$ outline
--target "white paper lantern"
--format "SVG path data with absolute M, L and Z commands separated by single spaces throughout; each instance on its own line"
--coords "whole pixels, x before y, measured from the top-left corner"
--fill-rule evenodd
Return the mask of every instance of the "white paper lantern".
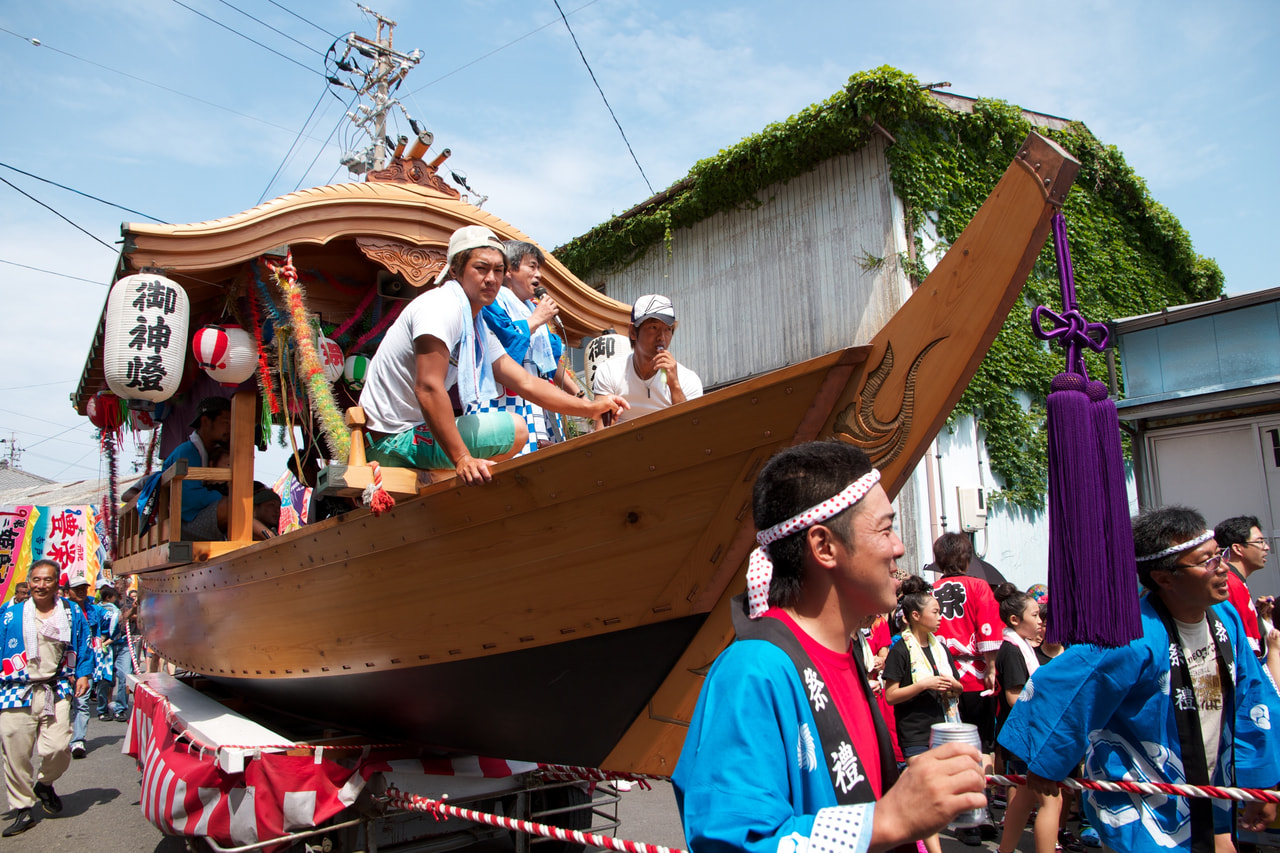
M 363 388 L 370 361 L 366 355 L 356 354 L 346 358 L 344 362 L 343 377 L 350 389 L 354 392 L 359 392 Z
M 323 336 L 319 336 L 317 340 L 317 353 L 327 381 L 332 384 L 342 378 L 344 371 L 344 357 L 340 346 L 334 341 Z
M 600 365 L 606 362 L 629 357 L 631 353 L 631 345 L 628 336 L 615 333 L 602 335 L 590 340 L 587 344 L 585 350 L 585 382 L 590 387 L 593 383 L 595 374 Z
M 227 387 L 237 386 L 252 376 L 257 368 L 257 348 L 252 336 L 240 327 L 209 325 L 197 331 L 192 339 L 192 349 L 198 365 L 212 378 Z
M 106 381 L 111 391 L 121 398 L 147 400 L 156 402 L 169 399 L 176 391 L 181 381 L 184 367 L 189 314 L 188 298 L 183 288 L 175 282 L 159 274 L 136 274 L 118 280 L 112 288 L 108 300 L 105 320 L 103 366 Z

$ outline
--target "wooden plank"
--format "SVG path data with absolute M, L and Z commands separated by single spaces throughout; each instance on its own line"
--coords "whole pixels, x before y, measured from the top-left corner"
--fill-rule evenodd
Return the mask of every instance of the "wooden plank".
M 183 565 L 191 562 L 192 543 L 179 541 L 164 543 L 125 557 L 118 558 L 113 564 L 113 572 L 118 575 L 127 575 L 148 573 Z
M 317 479 L 317 493 L 321 495 L 333 495 L 349 497 L 361 497 L 365 488 L 373 481 L 372 467 L 367 465 L 360 466 L 333 463 L 320 470 Z M 417 496 L 419 473 L 416 469 L 379 466 L 384 489 L 396 500 Z
M 233 541 L 251 541 L 253 537 L 252 515 L 253 511 L 253 482 L 254 430 L 257 414 L 256 391 L 239 391 L 233 397 L 231 403 L 231 435 L 230 448 L 232 473 L 228 497 L 229 509 L 226 533 L 227 539 Z
M 184 543 L 190 545 L 191 555 L 187 562 L 206 562 L 255 544 L 253 539 L 238 541 L 217 541 Z

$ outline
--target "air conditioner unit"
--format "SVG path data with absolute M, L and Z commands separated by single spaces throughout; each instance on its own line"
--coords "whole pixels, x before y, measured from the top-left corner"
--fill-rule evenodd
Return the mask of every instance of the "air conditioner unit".
M 961 488 L 957 488 L 960 526 L 963 532 L 973 532 L 986 529 L 987 510 L 984 491 L 981 487 Z

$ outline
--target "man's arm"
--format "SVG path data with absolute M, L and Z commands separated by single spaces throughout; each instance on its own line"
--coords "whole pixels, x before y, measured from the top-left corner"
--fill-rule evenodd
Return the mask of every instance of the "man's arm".
M 508 356 L 504 355 L 492 363 L 495 378 L 509 389 L 515 389 L 518 395 L 548 410 L 567 415 L 594 418 L 605 413 L 616 415 L 630 407 L 625 399 L 612 395 L 598 395 L 595 400 L 591 401 L 568 394 L 550 383 L 535 379 Z
M 414 340 L 415 360 L 415 394 L 432 437 L 438 442 L 448 458 L 454 463 L 457 476 L 465 483 L 489 480 L 492 461 L 473 458 L 458 431 L 446 385 L 449 357 L 448 349 L 443 341 L 432 336 L 421 336 Z

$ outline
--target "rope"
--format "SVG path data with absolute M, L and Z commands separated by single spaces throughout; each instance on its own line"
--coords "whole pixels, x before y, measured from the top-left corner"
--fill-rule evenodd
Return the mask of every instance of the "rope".
M 455 817 L 492 826 L 583 845 L 610 849 L 619 853 L 688 853 L 684 849 L 659 846 L 573 830 L 456 807 L 442 801 L 405 793 L 391 787 L 387 792 L 389 804 L 407 810 L 430 813 L 438 816 Z
M 1169 795 L 1230 800 L 1249 802 L 1280 803 L 1280 798 L 1275 791 L 1268 790 L 1166 783 L 1119 781 L 1103 781 L 1069 778 L 1056 783 L 1060 788 L 1076 790 L 1092 790 L 1108 792 L 1134 793 L 1145 795 Z M 1026 784 L 1026 775 L 991 775 L 986 777 L 987 785 L 996 784 L 1021 786 Z
M 395 499 L 384 489 L 379 463 L 372 461 L 368 464 L 372 470 L 372 479 L 370 484 L 366 486 L 362 494 L 362 502 L 370 508 L 371 512 L 375 517 L 395 507 Z
M 644 790 L 651 790 L 648 780 L 668 781 L 668 777 L 655 775 L 624 772 L 607 771 L 595 768 L 555 764 L 539 764 L 537 774 L 546 781 L 634 781 Z

